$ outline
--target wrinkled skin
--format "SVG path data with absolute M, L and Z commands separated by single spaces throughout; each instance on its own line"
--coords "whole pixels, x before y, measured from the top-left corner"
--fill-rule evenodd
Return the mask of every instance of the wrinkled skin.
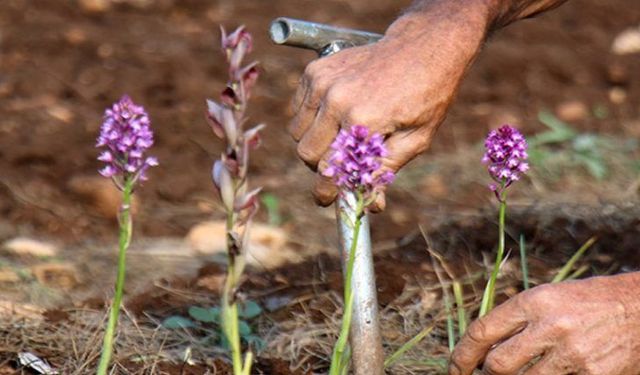
M 454 350 L 449 375 L 471 375 L 476 366 L 481 364 L 485 374 L 498 375 L 522 374 L 529 375 L 563 375 L 568 374 L 591 375 L 640 375 L 640 273 L 634 273 L 540 286 L 520 294 L 494 309 L 490 314 L 473 322 Z

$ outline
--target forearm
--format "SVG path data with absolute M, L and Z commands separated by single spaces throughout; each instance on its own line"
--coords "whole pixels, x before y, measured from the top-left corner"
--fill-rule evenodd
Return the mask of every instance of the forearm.
M 557 7 L 558 7 L 568 0 L 490 0 L 496 5 L 497 15 L 494 22 L 495 28 L 500 28 L 516 21 L 534 16 L 538 14 Z
M 473 13 L 486 21 L 486 27 L 488 31 L 498 29 L 516 21 L 534 16 L 545 11 L 556 8 L 568 0 L 416 0 L 413 5 L 406 10 L 405 15 L 410 14 L 423 14 L 432 13 L 441 9 L 447 9 L 449 13 L 446 17 L 454 17 L 454 13 L 461 14 L 467 14 Z

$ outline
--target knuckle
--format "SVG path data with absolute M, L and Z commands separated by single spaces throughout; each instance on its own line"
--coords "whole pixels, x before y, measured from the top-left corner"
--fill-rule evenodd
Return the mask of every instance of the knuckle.
M 317 76 L 312 80 L 310 84 L 310 88 L 312 95 L 317 97 L 321 95 L 328 90 L 329 86 L 329 81 L 327 78 L 323 78 L 323 76 Z
M 303 79 L 308 79 L 308 80 L 312 79 L 317 75 L 320 68 L 320 62 L 319 60 L 315 60 L 311 62 L 305 67 L 305 69 L 303 75 Z
M 561 336 L 559 337 L 565 336 L 571 334 L 575 327 L 575 323 L 571 317 L 566 315 L 560 315 L 554 317 L 551 321 L 551 328 L 556 336 Z
M 525 292 L 521 294 L 521 297 L 519 302 L 525 305 L 530 306 L 536 309 L 544 309 L 548 308 L 553 299 L 552 297 L 554 288 L 552 284 L 545 284 L 536 287 Z
M 326 97 L 326 101 L 329 105 L 333 106 L 338 107 L 342 105 L 348 100 L 348 92 L 343 86 L 339 85 L 332 85 L 327 91 Z
M 317 160 L 316 159 L 316 154 L 313 149 L 306 144 L 303 139 L 298 145 L 296 150 L 297 152 L 298 157 L 308 164 L 315 165 Z
M 484 342 L 487 334 L 487 325 L 485 322 L 484 318 L 480 318 L 472 323 L 468 328 L 466 335 L 472 342 L 479 343 Z
M 371 125 L 369 119 L 372 115 L 370 111 L 366 108 L 360 105 L 352 106 L 349 111 L 345 114 L 344 120 L 347 125 L 360 124 L 364 124 Z
M 506 361 L 506 359 L 497 352 L 490 352 L 485 360 L 483 369 L 486 374 L 493 375 L 503 375 L 512 374 L 514 371 L 509 365 Z
M 466 362 L 466 358 L 467 356 L 466 351 L 458 349 L 455 349 L 452 354 L 450 360 L 450 368 L 458 369 L 462 367 L 462 365 Z

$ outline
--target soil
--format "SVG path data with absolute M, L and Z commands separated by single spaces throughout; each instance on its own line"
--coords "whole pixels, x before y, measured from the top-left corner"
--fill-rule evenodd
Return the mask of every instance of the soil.
M 253 57 L 261 62 L 262 74 L 251 104 L 251 121 L 267 123 L 264 143 L 252 159 L 252 183 L 277 198 L 291 247 L 305 254 L 315 254 L 298 263 L 273 270 L 250 270 L 242 293 L 271 308 L 256 324 L 263 335 L 273 339 L 255 367 L 264 374 L 317 373 L 326 369 L 327 343 L 333 339 L 340 308 L 341 276 L 334 250 L 335 236 L 333 210 L 315 207 L 308 193 L 311 174 L 295 156 L 295 146 L 286 133 L 288 103 L 306 63 L 315 58 L 311 52 L 271 45 L 266 32 L 270 20 L 281 15 L 381 32 L 410 1 L 375 0 L 282 1 L 70 0 L 3 0 L 0 7 L 0 241 L 22 235 L 61 244 L 60 259 L 78 264 L 79 280 L 91 280 L 70 290 L 34 292 L 33 284 L 2 287 L 4 298 L 51 307 L 44 316 L 49 325 L 71 324 L 78 309 L 102 312 L 111 283 L 116 222 L 77 181 L 92 181 L 99 167 L 94 146 L 104 108 L 126 92 L 146 107 L 152 119 L 157 143 L 153 149 L 162 164 L 150 172 L 149 181 L 137 192 L 138 210 L 135 216 L 135 239 L 182 238 L 193 225 L 211 218 L 220 218 L 210 180 L 210 167 L 222 148 L 204 120 L 204 98 L 216 96 L 223 86 L 224 72 L 218 49 L 218 24 L 231 28 L 244 23 L 256 38 Z M 583 263 L 590 266 L 586 275 L 636 270 L 640 265 L 638 254 L 638 168 L 640 125 L 640 54 L 618 55 L 611 52 L 612 42 L 623 30 L 640 25 L 640 2 L 633 0 L 586 0 L 569 2 L 554 12 L 513 25 L 493 35 L 470 72 L 444 125 L 440 128 L 431 150 L 408 167 L 389 194 L 390 209 L 372 219 L 380 304 L 384 315 L 388 351 L 415 333 L 441 310 L 440 287 L 418 223 L 428 232 L 433 249 L 443 254 L 456 278 L 479 269 L 495 245 L 495 208 L 486 190 L 477 145 L 488 130 L 505 121 L 517 124 L 528 136 L 547 130 L 536 118 L 544 109 L 561 116 L 563 105 L 579 103 L 587 111 L 569 122 L 578 132 L 603 134 L 614 146 L 604 151 L 610 175 L 600 182 L 571 165 L 552 178 L 537 172 L 515 189 L 509 218 L 510 244 L 516 254 L 519 234 L 524 234 L 530 251 L 533 281 L 544 282 L 586 239 L 597 235 L 598 241 Z M 170 263 L 160 268 L 143 254 L 133 261 L 127 309 L 147 327 L 172 314 L 184 314 L 191 304 L 215 304 L 218 297 L 198 281 L 224 272 L 222 268 L 193 258 L 188 265 Z M 185 365 L 161 361 L 154 371 L 128 358 L 121 358 L 122 373 L 205 374 L 228 366 L 222 359 L 207 364 Z M 432 342 L 420 347 L 418 352 L 446 356 L 446 341 L 441 324 Z M 13 373 L 16 349 L 0 350 L 0 373 Z M 504 284 L 502 299 L 521 290 L 516 265 Z M 64 364 L 65 352 L 45 348 L 41 352 L 54 365 Z M 301 325 L 330 331 L 318 339 L 300 333 Z M 3 261 L 28 265 L 39 260 L 2 256 Z M 38 340 L 20 344 L 20 350 L 35 350 L 43 344 Z M 267 222 L 270 214 L 262 209 L 257 220 Z M 108 9 L 91 9 L 91 4 L 108 4 Z M 402 365 L 392 373 L 404 373 Z

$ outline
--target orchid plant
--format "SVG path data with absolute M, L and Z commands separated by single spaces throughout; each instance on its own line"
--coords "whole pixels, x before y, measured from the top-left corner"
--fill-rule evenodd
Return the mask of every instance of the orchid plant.
M 507 202 L 507 188 L 520 179 L 523 174 L 529 169 L 527 149 L 527 142 L 522 134 L 515 127 L 504 125 L 499 128 L 490 132 L 485 141 L 485 153 L 481 161 L 487 165 L 487 170 L 494 181 L 488 186 L 499 202 L 499 237 L 497 254 L 494 267 L 486 286 L 480 308 L 479 316 L 484 316 L 493 308 L 494 304 L 496 282 L 504 256 L 505 240 L 505 225 Z
M 234 375 L 246 375 L 250 374 L 253 357 L 252 351 L 248 351 L 242 360 L 238 310 L 238 291 L 246 261 L 245 260 L 252 220 L 259 207 L 258 195 L 261 188 L 249 191 L 248 180 L 249 152 L 260 145 L 259 132 L 265 125 L 259 125 L 247 130 L 242 129 L 247 120 L 245 113 L 251 90 L 259 76 L 256 61 L 243 66 L 243 59 L 252 50 L 252 38 L 243 25 L 229 35 L 221 28 L 222 51 L 228 65 L 228 82 L 221 94 L 220 101 L 207 100 L 207 120 L 215 135 L 224 141 L 225 148 L 219 159 L 215 161 L 212 171 L 214 185 L 225 210 L 226 217 L 227 275 L 221 299 L 222 314 L 221 318 L 222 328 L 231 350 Z
M 159 165 L 156 157 L 145 157 L 145 153 L 153 144 L 153 133 L 150 126 L 150 119 L 143 107 L 135 104 L 129 96 L 125 95 L 105 111 L 104 117 L 96 147 L 104 150 L 97 159 L 107 164 L 99 172 L 102 176 L 112 179 L 116 187 L 122 191 L 122 202 L 119 215 L 119 245 L 118 266 L 114 297 L 110 312 L 105 335 L 97 375 L 103 375 L 107 373 L 113 350 L 114 337 L 123 296 L 126 262 L 126 252 L 129 246 L 132 234 L 131 201 L 135 186 L 139 183 L 147 179 L 146 173 L 148 168 Z
M 375 133 L 370 134 L 369 129 L 362 125 L 354 125 L 348 130 L 341 130 L 331 146 L 332 152 L 328 165 L 323 172 L 324 176 L 332 178 L 335 184 L 340 188 L 341 194 L 350 193 L 354 194 L 356 198 L 355 207 L 355 222 L 351 223 L 353 227 L 353 236 L 345 273 L 344 290 L 344 310 L 340 333 L 333 352 L 329 374 L 334 375 L 343 374 L 348 365 L 347 345 L 353 309 L 354 296 L 352 288 L 352 279 L 358 239 L 363 217 L 368 209 L 375 200 L 378 194 L 384 187 L 392 182 L 395 176 L 392 172 L 383 170 L 381 159 L 387 155 L 383 137 L 379 134 Z

